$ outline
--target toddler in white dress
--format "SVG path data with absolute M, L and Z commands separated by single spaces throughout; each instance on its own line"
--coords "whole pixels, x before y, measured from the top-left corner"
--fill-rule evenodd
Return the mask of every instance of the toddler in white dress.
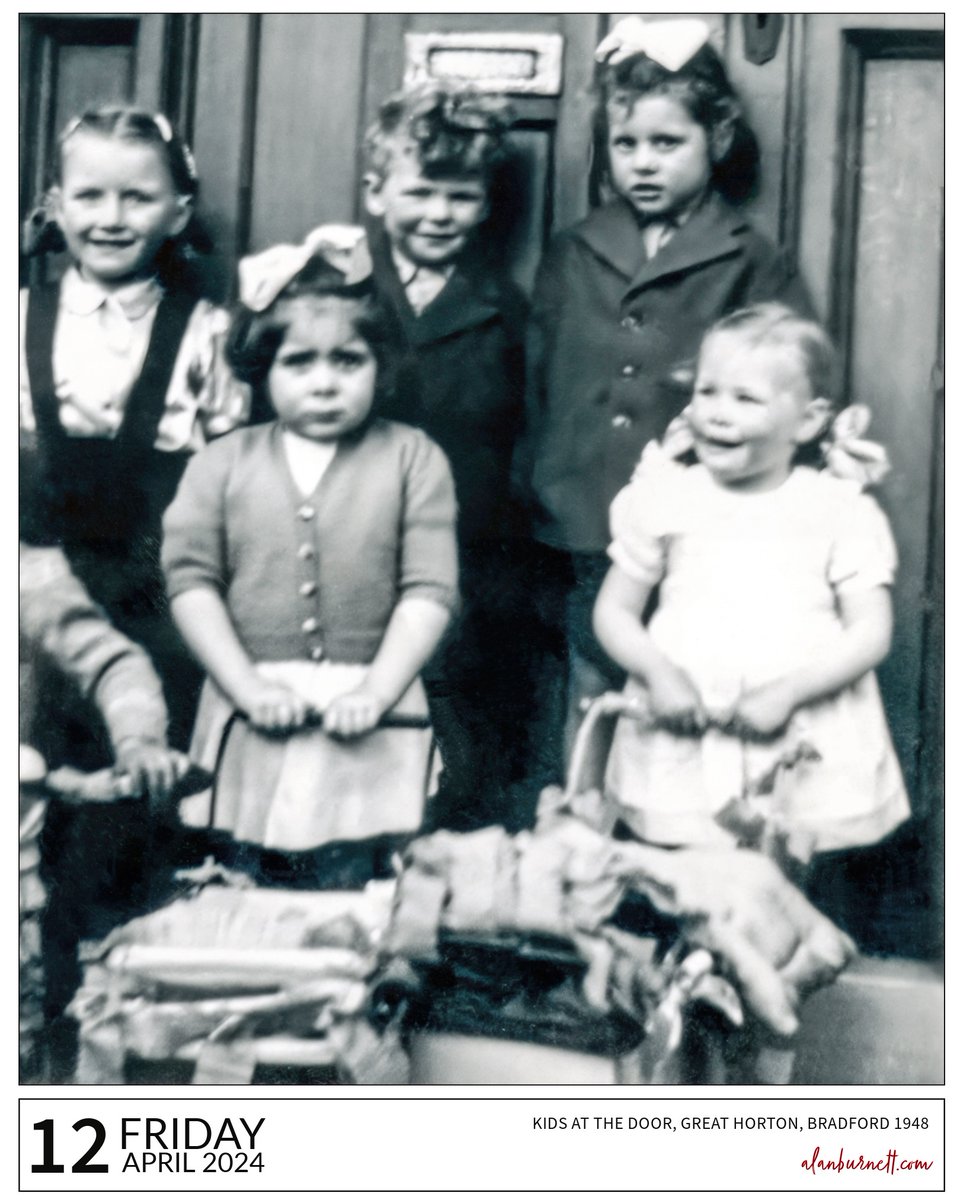
M 848 432 L 826 443 L 826 470 L 797 463 L 830 427 L 831 345 L 819 327 L 778 304 L 763 304 L 735 313 L 712 327 L 700 351 L 694 394 L 679 436 L 648 447 L 631 481 L 611 507 L 612 564 L 595 608 L 595 630 L 606 651 L 629 673 L 627 689 L 640 719 L 620 719 L 608 764 L 607 786 L 624 821 L 639 838 L 666 845 L 729 844 L 759 825 L 799 857 L 876 843 L 909 817 L 908 800 L 883 713 L 874 670 L 888 652 L 892 621 L 889 591 L 897 559 L 888 524 L 878 505 L 860 489 L 885 466 L 881 449 L 854 437 L 862 410 L 848 409 L 833 425 Z M 693 466 L 672 458 L 670 441 L 695 453 Z M 654 588 L 660 591 L 653 617 L 643 620 Z

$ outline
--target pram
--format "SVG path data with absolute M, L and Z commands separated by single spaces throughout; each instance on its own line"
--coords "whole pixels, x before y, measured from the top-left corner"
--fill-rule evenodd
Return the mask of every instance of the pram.
M 202 867 L 181 869 L 173 881 L 172 901 L 117 928 L 89 952 L 83 982 L 69 1008 L 79 1027 L 78 1082 L 280 1082 L 394 1083 L 406 1079 L 406 1058 L 400 1049 L 392 1000 L 403 991 L 387 979 L 378 945 L 388 921 L 394 883 L 372 883 L 363 892 L 305 891 L 252 886 L 251 879 L 208 858 Z M 194 767 L 183 796 L 210 791 L 211 812 L 217 779 Z M 426 723 L 418 717 L 398 716 L 383 723 L 403 728 L 422 729 Z
M 584 985 L 596 995 L 596 962 L 590 965 L 576 941 L 562 932 L 489 922 L 471 930 L 463 925 L 464 889 L 437 912 L 429 947 L 404 924 L 414 872 L 408 861 L 393 880 L 370 883 L 362 893 L 312 893 L 246 886 L 214 864 L 183 874 L 181 898 L 115 930 L 92 954 L 71 1009 L 79 1024 L 78 1082 L 156 1081 L 239 1082 L 253 1079 L 328 1082 L 488 1082 L 494 1078 L 475 1079 L 476 1050 L 491 1069 L 497 1060 L 490 1043 L 509 1038 L 514 1059 L 522 1046 L 530 1048 L 527 1081 L 647 1078 L 638 1047 L 651 1040 L 642 1020 L 584 999 Z M 713 966 L 705 953 L 655 966 L 652 941 L 642 950 L 665 1000 L 656 1034 L 663 1059 L 676 1051 L 679 1014 Z M 501 994 L 512 991 L 512 1019 L 482 1033 L 475 1016 L 470 1033 L 457 1026 L 456 1015 L 479 991 L 466 985 L 466 977 L 491 979 L 491 967 Z M 440 838 L 468 839 L 475 835 L 439 834 Z M 576 787 L 571 783 L 567 797 L 576 806 Z M 581 822 L 572 810 L 563 821 Z M 504 846 L 513 841 L 500 829 Z
M 557 1083 L 721 1083 L 728 1080 L 730 1034 L 744 1017 L 738 994 L 716 971 L 711 953 L 687 940 L 681 925 L 630 899 L 616 874 L 630 852 L 609 836 L 612 815 L 602 795 L 581 785 L 581 772 L 601 723 L 625 711 L 621 696 L 598 701 L 582 723 L 565 789 L 548 789 L 541 798 L 537 830 L 511 837 L 498 828 L 465 835 L 441 832 L 411 842 L 396 878 L 371 884 L 361 893 L 308 893 L 244 886 L 212 864 L 184 882 L 193 893 L 116 931 L 98 948 L 73 1007 L 82 1031 L 78 1082 L 122 1082 L 136 1077 L 169 1082 L 341 1082 L 444 1084 Z M 562 862 L 561 881 L 548 867 Z

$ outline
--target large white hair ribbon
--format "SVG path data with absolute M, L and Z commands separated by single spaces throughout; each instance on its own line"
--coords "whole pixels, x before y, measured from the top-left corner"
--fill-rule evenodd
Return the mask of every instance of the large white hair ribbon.
M 838 412 L 832 423 L 829 435 L 824 441 L 823 447 L 826 469 L 835 476 L 853 480 L 865 488 L 879 483 L 887 475 L 890 465 L 884 446 L 863 437 L 870 423 L 871 415 L 869 408 L 862 404 L 853 404 Z
M 372 264 L 364 230 L 358 226 L 329 224 L 313 229 L 300 245 L 278 244 L 260 253 L 240 259 L 239 268 L 240 301 L 253 312 L 262 312 L 271 305 L 282 291 L 313 257 L 319 257 L 342 274 L 346 285 L 358 284 L 369 278 L 372 272 Z
M 642 53 L 669 71 L 677 71 L 686 64 L 709 39 L 709 28 L 705 22 L 695 18 L 684 18 L 647 21 L 638 16 L 628 16 L 617 22 L 595 51 L 596 62 L 615 65 L 635 55 Z

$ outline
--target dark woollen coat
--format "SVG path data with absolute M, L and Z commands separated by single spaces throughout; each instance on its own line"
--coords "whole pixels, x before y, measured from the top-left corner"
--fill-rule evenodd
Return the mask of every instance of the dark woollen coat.
M 450 461 L 457 493 L 459 540 L 462 548 L 485 542 L 498 542 L 510 532 L 509 482 L 514 445 L 523 420 L 525 297 L 505 275 L 495 273 L 476 256 L 461 259 L 443 290 L 418 316 L 410 306 L 391 257 L 387 238 L 380 229 L 371 236 L 376 282 L 398 311 L 410 348 L 399 368 L 395 397 L 382 408 L 382 415 L 420 427 L 441 446 Z
M 716 194 L 712 194 L 652 260 L 647 258 L 640 225 L 628 203 L 619 199 L 599 209 L 554 240 L 540 267 L 530 320 L 528 348 L 527 430 L 517 468 L 534 510 L 534 534 L 541 541 L 564 550 L 599 553 L 608 546 L 608 505 L 628 480 L 646 443 L 660 436 L 690 398 L 693 363 L 704 332 L 715 320 L 746 304 L 777 299 L 809 314 L 810 306 L 801 282 L 789 272 L 782 255 Z
M 494 822 L 516 827 L 527 820 L 506 790 L 523 775 L 528 752 L 526 722 L 532 664 L 528 651 L 528 603 L 523 573 L 522 522 L 511 498 L 511 462 L 523 418 L 525 321 L 528 301 L 506 275 L 472 253 L 459 260 L 444 289 L 418 316 L 410 306 L 392 260 L 387 236 L 378 228 L 371 235 L 375 279 L 400 316 L 408 346 L 399 367 L 393 396 L 379 410 L 387 417 L 419 427 L 441 446 L 450 461 L 457 498 L 461 611 L 424 675 L 445 770 L 434 818 L 438 824 L 462 830 Z

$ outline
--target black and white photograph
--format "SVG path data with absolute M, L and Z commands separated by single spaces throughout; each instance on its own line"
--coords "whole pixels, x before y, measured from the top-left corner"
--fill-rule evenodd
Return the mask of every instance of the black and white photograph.
M 419 1087 L 680 1087 L 933 1088 L 944 1083 L 944 14 L 932 13 L 124 13 L 20 13 L 19 605 L 20 663 L 19 1082 L 28 1087 L 245 1085 Z

